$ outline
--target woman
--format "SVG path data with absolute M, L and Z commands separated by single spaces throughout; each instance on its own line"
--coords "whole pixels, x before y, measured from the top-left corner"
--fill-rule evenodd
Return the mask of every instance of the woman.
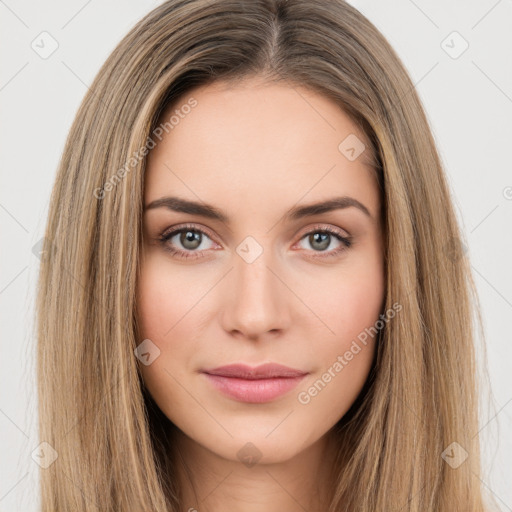
M 484 511 L 481 489 L 472 321 L 473 284 L 440 160 L 422 107 L 406 70 L 383 36 L 356 9 L 341 1 L 169 1 L 159 6 L 136 25 L 107 59 L 85 98 L 69 134 L 51 200 L 45 249 L 52 256 L 42 262 L 38 296 L 40 436 L 59 456 L 42 473 L 42 510 L 176 510 Z

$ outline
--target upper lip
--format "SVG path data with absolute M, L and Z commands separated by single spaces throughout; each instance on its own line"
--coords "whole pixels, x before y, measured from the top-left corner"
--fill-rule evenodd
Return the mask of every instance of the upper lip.
M 253 367 L 243 364 L 232 364 L 215 368 L 213 369 L 203 370 L 204 373 L 221 376 L 247 379 L 252 380 L 258 379 L 279 378 L 289 378 L 303 376 L 308 372 L 306 372 L 275 363 L 268 363 Z

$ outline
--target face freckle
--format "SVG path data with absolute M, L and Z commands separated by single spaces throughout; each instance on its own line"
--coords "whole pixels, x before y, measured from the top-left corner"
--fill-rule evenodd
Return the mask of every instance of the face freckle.
M 368 377 L 375 349 L 375 338 L 369 335 L 363 344 L 357 337 L 378 321 L 384 302 L 383 238 L 380 215 L 380 199 L 375 172 L 367 163 L 368 146 L 365 135 L 337 105 L 322 95 L 288 86 L 247 81 L 244 85 L 216 84 L 193 89 L 165 110 L 163 120 L 192 96 L 198 104 L 169 131 L 148 155 L 144 196 L 144 243 L 137 302 L 140 341 L 149 340 L 160 352 L 151 364 L 140 366 L 146 387 L 162 411 L 193 443 L 232 461 L 240 448 L 250 439 L 268 463 L 288 459 L 318 442 L 339 421 L 354 402 Z M 274 362 L 300 371 L 304 375 L 281 394 L 256 401 L 246 378 L 236 390 L 237 397 L 229 393 L 230 382 L 208 376 L 205 371 L 238 362 L 252 367 Z M 312 210 L 293 217 L 289 210 L 332 200 L 336 207 Z M 199 211 L 191 202 L 213 207 Z M 291 385 L 290 379 L 280 378 L 280 385 Z M 165 233 L 171 235 L 164 241 L 158 239 Z M 173 228 L 185 230 L 173 234 Z

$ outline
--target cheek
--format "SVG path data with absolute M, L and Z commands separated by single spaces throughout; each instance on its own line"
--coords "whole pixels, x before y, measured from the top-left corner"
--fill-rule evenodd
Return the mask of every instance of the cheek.
M 146 340 L 150 340 L 149 346 L 158 354 L 149 365 L 139 364 L 145 384 L 152 395 L 158 401 L 161 396 L 169 395 L 174 387 L 172 375 L 176 373 L 176 369 L 169 366 L 169 354 L 171 350 L 178 359 L 183 358 L 183 355 L 176 354 L 183 346 L 170 347 L 170 342 L 176 329 L 180 326 L 179 322 L 184 314 L 183 294 L 177 293 L 180 288 L 180 283 L 176 281 L 176 276 L 166 272 L 166 265 L 159 261 L 157 257 L 147 256 L 140 272 L 137 290 L 137 306 L 138 344 Z
M 303 292 L 308 294 L 308 303 L 329 328 L 326 338 L 329 342 L 324 346 L 329 353 L 334 349 L 341 350 L 368 327 L 372 326 L 378 319 L 384 305 L 385 289 L 383 265 L 378 254 L 369 253 L 346 266 L 340 265 L 339 271 L 327 274 L 319 280 L 316 275 L 316 283 L 308 282 Z
M 150 365 L 139 364 L 145 385 L 162 410 L 169 416 L 170 403 L 175 408 L 185 405 L 183 389 L 179 384 L 185 382 L 194 369 L 194 359 L 201 350 L 198 327 L 201 323 L 201 318 L 197 316 L 201 311 L 201 300 L 212 286 L 209 282 L 214 282 L 215 276 L 209 275 L 206 269 L 203 277 L 198 272 L 192 273 L 181 267 L 169 264 L 167 255 L 155 252 L 146 256 L 140 272 L 137 290 L 137 320 L 139 335 L 138 343 L 148 339 L 155 345 L 159 354 Z
M 176 318 L 181 303 L 179 299 L 181 285 L 179 277 L 169 271 L 169 266 L 157 251 L 151 251 L 146 257 L 140 273 L 137 301 L 140 323 L 146 336 L 150 333 L 158 335 L 158 339 L 163 339 L 168 332 L 176 322 Z
M 138 322 L 141 328 L 141 335 L 149 338 L 153 337 L 163 343 L 171 339 L 173 334 L 189 321 L 190 313 L 205 293 L 207 278 L 203 279 L 198 276 L 182 270 L 169 264 L 168 256 L 156 252 L 147 256 L 141 270 L 137 295 Z
M 323 337 L 322 343 L 316 344 L 313 356 L 317 363 L 316 371 L 302 388 L 297 400 L 309 411 L 314 410 L 326 424 L 334 423 L 350 408 L 360 392 L 369 374 L 375 351 L 375 346 L 380 324 L 379 319 L 384 303 L 385 289 L 383 267 L 378 257 L 369 257 L 348 268 L 340 268 L 340 272 L 334 278 L 326 279 L 315 286 L 316 293 L 309 296 L 312 305 L 332 332 Z

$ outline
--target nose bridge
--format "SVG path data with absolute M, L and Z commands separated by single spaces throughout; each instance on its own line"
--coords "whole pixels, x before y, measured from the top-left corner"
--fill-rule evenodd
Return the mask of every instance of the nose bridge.
M 265 248 L 252 237 L 247 237 L 236 249 L 237 253 L 234 258 L 234 267 L 230 275 L 228 294 L 228 299 L 225 305 L 224 317 L 225 327 L 228 331 L 237 330 L 253 338 L 272 330 L 284 328 L 289 317 L 287 306 L 285 285 L 274 275 L 276 271 L 271 249 Z

